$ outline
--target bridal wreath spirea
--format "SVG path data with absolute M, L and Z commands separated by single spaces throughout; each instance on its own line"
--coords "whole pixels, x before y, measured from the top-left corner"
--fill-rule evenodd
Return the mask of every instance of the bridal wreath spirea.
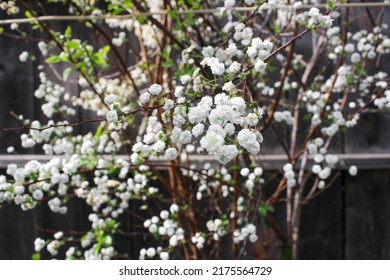
M 99 259 L 244 259 L 252 257 L 276 258 L 291 254 L 296 258 L 300 232 L 302 206 L 331 186 L 338 176 L 359 176 L 358 167 L 330 152 L 337 135 L 357 126 L 362 114 L 369 111 L 390 109 L 388 66 L 390 46 L 384 9 L 337 8 L 337 1 L 253 0 L 168 1 L 158 0 L 57 0 L 53 1 L 0 1 L 0 12 L 7 15 L 6 25 L 0 25 L 0 40 L 23 39 L 17 42 L 18 52 L 10 51 L 19 70 L 30 69 L 36 65 L 37 86 L 25 95 L 37 97 L 41 112 L 33 111 L 39 120 L 10 106 L 13 128 L 1 132 L 20 136 L 20 142 L 5 149 L 9 154 L 42 153 L 43 160 L 32 160 L 20 164 L 10 163 L 0 178 L 0 205 L 15 204 L 25 211 L 44 205 L 58 216 L 74 213 L 70 208 L 82 204 L 85 210 L 79 212 L 83 230 L 73 231 L 60 228 L 39 230 L 34 243 L 34 258 Z M 53 10 L 69 15 L 67 22 L 54 22 L 31 19 L 43 14 L 52 15 Z

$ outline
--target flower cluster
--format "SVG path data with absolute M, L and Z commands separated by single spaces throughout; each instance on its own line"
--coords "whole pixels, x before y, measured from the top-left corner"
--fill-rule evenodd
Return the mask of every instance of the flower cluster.
M 107 19 L 86 21 L 87 32 L 73 32 L 71 27 L 61 30 L 31 23 L 36 32 L 46 32 L 45 39 L 36 44 L 37 51 L 29 50 L 19 54 L 19 62 L 29 63 L 44 56 L 49 67 L 39 66 L 39 84 L 33 95 L 41 101 L 41 110 L 46 120 L 32 120 L 15 115 L 24 130 L 20 135 L 20 147 L 16 144 L 6 150 L 10 153 L 20 153 L 24 149 L 42 150 L 49 159 L 42 162 L 33 160 L 21 165 L 9 164 L 4 175 L 0 175 L 0 205 L 12 203 L 27 211 L 45 203 L 52 212 L 67 215 L 75 198 L 87 206 L 89 228 L 76 237 L 66 230 L 34 241 L 36 259 L 45 249 L 51 257 L 73 259 L 107 259 L 127 257 L 129 252 L 123 252 L 116 239 L 139 235 L 145 240 L 135 248 L 139 259 L 200 258 L 243 257 L 266 244 L 275 245 L 276 239 L 295 240 L 286 228 L 298 226 L 301 206 L 328 187 L 342 171 L 356 177 L 359 168 L 353 165 L 349 167 L 332 152 L 332 142 L 337 134 L 357 125 L 361 115 L 370 109 L 390 109 L 390 97 L 388 73 L 382 65 L 390 53 L 390 38 L 386 35 L 387 25 L 381 24 L 369 30 L 354 30 L 354 25 L 340 26 L 345 14 L 333 9 L 334 1 L 328 1 L 329 10 L 325 15 L 317 8 L 303 10 L 301 1 L 270 0 L 263 3 L 253 0 L 237 1 L 233 0 L 213 1 L 212 6 L 221 7 L 219 13 L 194 15 L 191 10 L 209 9 L 207 1 L 190 1 L 182 6 L 171 0 L 167 15 L 160 15 L 167 3 L 159 0 L 137 1 L 121 1 L 107 0 L 107 8 L 98 8 L 93 1 L 76 1 L 67 2 L 69 15 L 105 15 Z M 288 212 L 284 225 L 278 225 L 280 215 L 273 216 L 274 204 L 287 202 Z M 284 151 L 286 158 L 272 166 L 262 160 L 272 151 Z M 0 8 L 11 15 L 19 13 L 19 5 L 14 1 L 2 1 Z M 28 36 L 24 26 L 14 23 L 6 30 L 16 36 Z M 89 37 L 83 38 L 91 29 L 104 39 L 92 43 Z M 242 13 L 235 8 L 242 4 L 253 7 L 253 12 Z M 149 16 L 132 18 L 126 16 L 140 12 L 152 12 Z M 99 28 L 103 22 L 110 31 Z M 226 243 L 233 250 L 222 250 Z M 131 216 L 131 224 L 122 222 Z M 306 41 L 311 32 L 311 42 Z

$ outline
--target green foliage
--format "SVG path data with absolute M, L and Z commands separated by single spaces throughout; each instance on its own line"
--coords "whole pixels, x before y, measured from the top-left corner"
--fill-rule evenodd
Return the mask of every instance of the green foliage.
M 34 18 L 34 16 L 31 12 L 27 10 L 26 12 L 25 10 L 25 16 L 28 18 Z
M 331 0 L 327 0 L 327 8 L 328 10 L 332 10 L 336 8 L 336 4 L 335 1 Z
M 66 68 L 63 72 L 63 80 L 66 81 L 71 73 L 72 72 L 72 68 L 70 67 Z
M 268 212 L 274 212 L 275 210 L 273 206 L 271 205 L 264 204 L 260 206 L 259 206 L 258 210 L 260 214 L 261 215 L 265 217 L 270 213 Z
M 37 253 L 34 253 L 31 257 L 32 260 L 41 260 L 41 254 L 39 252 L 35 252 Z

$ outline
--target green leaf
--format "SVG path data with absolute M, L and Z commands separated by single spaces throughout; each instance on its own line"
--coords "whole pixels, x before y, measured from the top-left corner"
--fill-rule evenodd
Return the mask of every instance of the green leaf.
M 72 35 L 72 28 L 69 26 L 68 25 L 65 31 L 65 34 L 64 34 L 66 38 L 70 38 Z
M 72 72 L 72 68 L 70 67 L 66 68 L 63 72 L 63 80 L 66 81 L 71 73 Z
M 38 253 L 34 253 L 31 257 L 32 260 L 40 260 L 41 258 L 41 254 L 37 252 Z
M 55 55 L 54 55 L 50 57 L 45 60 L 46 63 L 57 63 L 61 61 L 60 57 Z
M 147 23 L 148 21 L 148 19 L 146 17 L 142 16 L 137 16 L 136 19 L 141 25 L 143 25 Z
M 133 7 L 133 3 L 132 0 L 125 0 L 124 2 L 124 6 L 129 9 L 130 9 Z
M 99 138 L 102 136 L 103 131 L 103 127 L 101 126 L 99 126 L 96 131 L 95 135 L 98 139 Z
M 175 10 L 166 10 L 167 14 L 173 19 L 178 19 L 179 15 L 178 17 L 178 12 Z
M 66 47 L 70 49 L 78 49 L 80 46 L 79 42 L 75 41 L 71 41 L 66 43 Z
M 110 46 L 108 45 L 104 47 L 100 50 L 100 51 L 103 56 L 107 55 L 107 54 L 110 50 Z
M 336 5 L 334 1 L 332 0 L 327 0 L 327 8 L 328 10 L 332 10 L 336 8 Z
M 261 205 L 258 209 L 258 210 L 260 214 L 260 215 L 265 216 L 267 215 L 267 210 L 262 206 Z
M 25 11 L 25 16 L 28 18 L 32 18 L 35 16 L 29 11 Z
M 260 214 L 261 215 L 265 217 L 267 216 L 269 212 L 274 212 L 275 210 L 273 206 L 272 205 L 268 205 L 264 204 L 260 206 L 259 206 L 258 210 Z

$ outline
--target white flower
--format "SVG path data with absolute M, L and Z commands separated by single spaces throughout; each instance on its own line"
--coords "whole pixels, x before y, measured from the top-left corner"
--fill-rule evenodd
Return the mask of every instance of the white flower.
M 178 154 L 177 155 L 177 150 L 174 148 L 168 148 L 165 152 L 165 156 L 167 159 L 168 160 L 174 160 L 176 159 Z
M 316 163 L 320 163 L 323 162 L 324 158 L 325 157 L 321 154 L 317 154 L 313 156 L 315 157 L 313 158 Z
M 179 210 L 179 208 L 177 204 L 172 204 L 170 207 L 170 213 L 173 214 L 178 212 Z
M 259 73 L 262 73 L 262 75 L 265 71 L 267 64 L 266 62 L 265 64 L 265 62 L 261 60 L 257 60 L 254 66 L 254 70 Z
M 14 193 L 16 194 L 20 194 L 20 195 L 24 193 L 25 191 L 25 187 L 21 185 L 15 185 L 14 188 Z
M 54 236 L 55 239 L 61 239 L 63 236 L 64 235 L 63 232 L 60 231 L 60 232 L 55 233 Z
M 32 195 L 35 200 L 40 200 L 42 199 L 44 195 L 42 191 L 43 190 L 38 189 L 36 190 L 34 190 Z
M 35 238 L 34 244 L 35 248 L 34 248 L 36 252 L 40 252 L 44 246 L 45 244 L 45 240 L 41 239 L 42 238 L 37 238 L 36 240 Z
M 254 174 L 257 176 L 261 176 L 263 173 L 263 169 L 260 167 L 256 167 L 254 170 Z
M 106 114 L 106 118 L 109 123 L 113 123 L 117 121 L 118 121 L 118 116 L 116 110 L 111 110 Z
M 188 144 L 190 143 L 192 139 L 192 135 L 190 131 L 187 130 L 182 133 L 181 132 L 180 138 L 180 142 L 183 144 Z
M 284 177 L 289 180 L 292 179 L 294 179 L 295 175 L 294 171 L 290 170 L 288 170 L 288 171 L 284 173 Z
M 228 81 L 230 82 L 225 83 L 223 86 L 222 90 L 227 92 L 231 92 L 235 90 L 235 85 L 231 82 L 233 81 Z
M 205 125 L 201 123 L 199 123 L 193 127 L 191 131 L 194 136 L 197 137 L 198 137 L 203 134 Z
M 146 254 L 149 258 L 153 258 L 156 254 L 156 252 L 155 248 L 151 247 L 152 248 L 148 248 L 146 252 Z
M 104 102 L 108 105 L 112 104 L 116 99 L 116 96 L 113 94 L 109 94 L 109 95 L 105 97 Z
M 356 63 L 360 62 L 361 58 L 359 53 L 353 53 L 351 56 L 351 61 L 352 63 Z
M 213 74 L 216 75 L 223 75 L 224 71 L 225 71 L 225 67 L 223 63 L 215 62 L 217 63 L 214 63 L 210 65 L 209 65 Z
M 326 15 L 323 15 L 319 17 L 319 22 L 321 27 L 326 29 L 331 27 L 333 23 L 333 21 L 331 17 Z
M 283 166 L 283 170 L 286 174 L 286 172 L 294 170 L 293 169 L 293 165 L 291 163 L 287 163 Z
M 163 260 L 168 260 L 169 258 L 169 253 L 167 252 L 161 252 L 160 255 L 160 259 Z
M 161 140 L 157 141 L 154 145 L 154 150 L 159 153 L 163 152 L 165 148 L 165 143 L 162 141 Z
M 22 62 L 26 62 L 29 56 L 29 53 L 26 51 L 25 51 L 21 53 L 19 57 L 19 60 Z
M 166 220 L 169 216 L 169 212 L 166 210 L 164 210 L 160 212 L 160 217 L 164 220 Z
M 233 135 L 235 131 L 235 126 L 231 123 L 227 123 L 224 128 L 224 131 L 229 135 Z
M 296 179 L 294 178 L 290 179 L 287 179 L 287 186 L 290 187 L 294 187 L 296 184 Z
M 240 145 L 249 151 L 250 153 L 255 155 L 256 154 L 260 151 L 260 145 L 257 141 L 256 138 L 256 134 L 255 134 L 248 129 L 243 129 L 238 133 L 237 138 L 237 139 Z
M 220 105 L 215 108 L 216 109 L 211 110 L 211 111 L 208 117 L 210 124 L 215 125 L 219 125 L 224 126 L 228 121 L 233 122 L 234 113 L 232 107 L 227 105 Z
M 258 239 L 258 236 L 256 234 L 253 234 L 249 235 L 249 240 L 251 243 L 255 243 Z
M 162 90 L 162 86 L 157 84 L 154 84 L 150 86 L 148 91 L 150 91 L 148 92 L 152 95 L 156 95 L 155 96 L 159 94 Z
M 248 176 L 248 175 L 250 171 L 248 168 L 242 168 L 240 172 L 241 176 L 245 177 Z
M 224 143 L 225 132 L 222 127 L 221 127 L 217 125 L 211 125 L 208 130 L 205 136 L 204 135 L 200 141 L 201 147 L 205 149 L 210 152 L 214 152 L 218 150 Z
M 192 78 L 191 77 L 191 76 L 187 74 L 188 75 L 184 75 L 180 77 L 180 80 L 182 84 L 186 84 L 190 82 Z
M 175 89 L 175 90 L 174 94 L 176 98 L 178 98 L 182 97 L 183 91 L 184 91 L 184 87 L 182 86 L 177 86 Z
M 319 174 L 320 173 L 322 169 L 320 165 L 313 165 L 312 170 L 313 173 L 315 174 Z
M 310 9 L 308 13 L 309 16 L 312 17 L 317 17 L 320 13 L 319 9 L 314 7 Z
M 348 171 L 350 176 L 356 176 L 358 172 L 358 171 L 357 167 L 354 165 L 350 166 L 350 167 Z
M 247 116 L 247 123 L 251 126 L 256 126 L 258 122 L 258 116 L 254 113 L 249 113 Z
M 17 23 L 13 23 L 10 25 L 10 29 L 13 30 L 15 30 L 19 28 L 19 25 Z
M 47 249 L 49 253 L 53 256 L 57 255 L 58 253 L 58 249 L 60 245 L 59 241 L 55 240 L 51 242 L 47 245 Z
M 236 3 L 235 0 L 225 0 L 224 3 L 224 7 L 226 8 L 230 8 L 234 7 Z
M 326 167 L 320 171 L 318 175 L 320 179 L 325 180 L 329 177 L 331 173 L 331 169 L 328 167 Z
M 229 162 L 233 159 L 238 155 L 238 151 L 236 146 L 234 145 L 223 145 L 218 151 L 217 149 L 215 156 L 216 154 L 217 159 L 221 164 L 225 164 Z
M 323 189 L 325 186 L 325 182 L 321 180 L 318 185 L 319 190 L 320 189 Z
M 246 104 L 244 99 L 241 97 L 232 97 L 234 98 L 230 98 L 229 101 L 232 105 L 233 109 L 234 109 L 239 112 L 242 113 L 244 112 L 246 108 Z
M 233 61 L 229 67 L 227 71 L 230 73 L 234 74 L 235 73 L 239 72 L 241 69 L 241 64 L 239 62 L 235 61 Z
M 70 247 L 66 252 L 66 256 L 67 258 L 71 258 L 74 254 L 76 250 L 75 247 Z
M 174 101 L 171 99 L 165 99 L 165 102 L 163 108 L 166 111 L 168 111 L 174 108 Z
M 206 106 L 199 106 L 198 104 L 198 106 L 190 108 L 188 114 L 188 118 L 191 124 L 192 123 L 199 123 L 203 121 L 207 116 L 209 113 L 210 108 Z
M 142 93 L 139 97 L 141 104 L 145 104 L 150 101 L 150 94 L 149 92 L 146 92 Z

